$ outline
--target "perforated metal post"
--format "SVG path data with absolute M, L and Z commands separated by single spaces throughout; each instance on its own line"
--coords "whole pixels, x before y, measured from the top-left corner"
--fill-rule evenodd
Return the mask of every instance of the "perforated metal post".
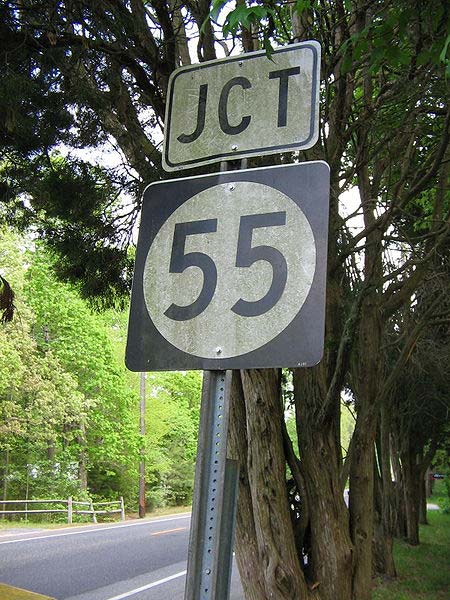
M 237 462 L 226 459 L 230 401 L 231 371 L 205 371 L 204 376 L 195 481 L 194 497 L 188 557 L 188 568 L 185 595 L 185 600 L 227 600 L 229 596 L 235 517 L 236 497 L 238 470 Z
M 227 459 L 227 447 L 232 371 L 204 371 L 193 504 L 189 545 L 185 600 L 228 600 L 230 591 L 238 486 L 239 465 L 238 461 Z M 220 171 L 226 172 L 231 165 L 223 160 L 220 165 Z M 247 159 L 243 159 L 238 166 L 242 169 L 247 167 Z

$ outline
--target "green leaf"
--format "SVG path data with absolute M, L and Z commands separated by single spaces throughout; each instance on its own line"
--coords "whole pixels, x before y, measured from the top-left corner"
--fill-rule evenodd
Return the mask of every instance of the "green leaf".
M 354 57 L 357 61 L 358 60 L 367 52 L 368 48 L 368 43 L 366 39 L 362 38 L 355 46 L 354 51 Z
M 431 57 L 431 54 L 429 50 L 423 50 L 423 51 L 419 53 L 416 60 L 416 65 L 421 66 L 426 64 L 430 61 Z
M 227 0 L 214 0 L 214 1 L 211 8 L 210 15 L 209 15 L 211 19 L 216 21 L 218 18 L 221 12 L 227 3 L 228 3 Z
M 310 8 L 311 8 L 311 0 L 297 0 L 294 10 L 300 17 L 304 11 Z
M 439 56 L 439 58 L 442 62 L 446 63 L 448 61 L 447 56 L 447 52 L 450 42 L 450 33 L 447 37 L 441 52 Z
M 209 14 L 204 20 L 200 29 L 200 33 L 205 33 L 205 30 L 208 25 L 210 20 L 217 21 L 223 9 L 226 5 L 228 3 L 227 0 L 214 0 Z
M 346 52 L 343 58 L 341 66 L 341 70 L 342 74 L 344 74 L 348 73 L 351 69 L 353 65 L 353 60 L 351 55 L 350 52 Z
M 274 50 L 269 38 L 265 37 L 264 40 L 264 48 L 266 51 L 266 55 L 270 60 L 273 54 Z
M 223 27 L 223 32 L 225 36 L 229 34 L 236 34 L 240 28 L 250 30 L 252 24 L 257 25 L 270 16 L 275 16 L 275 12 L 273 9 L 263 6 L 254 6 L 248 7 L 244 5 L 239 5 L 233 11 L 228 14 Z
M 405 50 L 396 45 L 392 45 L 386 47 L 382 56 L 387 60 L 387 62 L 393 66 L 397 66 L 401 64 L 405 65 L 409 64 L 410 60 L 410 54 Z

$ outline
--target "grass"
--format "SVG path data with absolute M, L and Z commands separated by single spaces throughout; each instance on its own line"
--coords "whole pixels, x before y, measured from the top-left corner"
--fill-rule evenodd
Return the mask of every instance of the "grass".
M 191 512 L 191 506 L 180 506 L 176 507 L 167 507 L 154 509 L 153 511 L 147 511 L 146 518 L 158 517 L 160 516 L 176 514 L 182 513 Z M 130 518 L 138 518 L 138 513 L 131 513 L 127 516 Z
M 450 515 L 439 511 L 428 511 L 429 525 L 420 527 L 420 545 L 414 547 L 400 541 L 395 541 L 394 552 L 395 560 L 398 573 L 398 578 L 392 582 L 379 584 L 372 594 L 372 600 L 448 600 L 450 596 Z
M 20 529 L 25 529 L 23 530 L 32 529 L 55 529 L 60 528 L 66 526 L 71 527 L 66 523 L 35 522 L 20 520 L 9 521 L 5 520 L 6 521 L 0 520 L 0 531 L 4 531 Z
M 446 481 L 442 480 L 437 480 L 434 485 L 433 494 L 429 501 L 441 507 L 446 509 L 447 513 L 449 513 L 450 505 L 450 501 L 446 486 Z

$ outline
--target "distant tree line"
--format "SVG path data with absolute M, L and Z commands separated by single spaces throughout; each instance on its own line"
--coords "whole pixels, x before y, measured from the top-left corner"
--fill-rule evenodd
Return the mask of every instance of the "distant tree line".
M 125 370 L 123 359 L 127 315 L 116 310 L 101 314 L 92 311 L 73 286 L 58 281 L 54 272 L 54 257 L 32 241 L 1 228 L 0 251 L 0 270 L 14 286 L 16 301 L 15 319 L 0 328 L 0 461 L 1 499 L 51 498 L 68 496 L 116 499 L 122 494 L 129 510 L 136 509 L 138 497 L 138 464 L 140 447 L 144 445 L 147 470 L 147 503 L 149 508 L 170 505 L 185 505 L 191 502 L 200 381 L 198 373 L 154 375 L 148 387 L 147 436 L 139 440 L 138 417 L 139 401 L 137 382 Z

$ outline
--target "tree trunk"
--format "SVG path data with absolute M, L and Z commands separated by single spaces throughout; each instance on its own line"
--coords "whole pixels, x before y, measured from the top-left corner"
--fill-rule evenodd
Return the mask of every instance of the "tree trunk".
M 394 536 L 400 539 L 404 539 L 406 536 L 406 518 L 404 502 L 403 483 L 403 475 L 400 460 L 397 438 L 392 434 L 390 436 L 390 442 L 392 465 L 395 480 L 393 488 L 394 492 L 394 502 L 396 519 L 395 522 Z
M 420 494 L 419 517 L 419 523 L 422 525 L 428 525 L 427 512 L 427 505 L 426 484 L 425 479 L 426 475 L 422 472 L 420 476 L 419 482 Z
M 434 480 L 432 471 L 430 467 L 428 467 L 426 473 L 425 486 L 426 484 L 426 497 L 428 498 L 432 496 L 433 492 Z
M 246 418 L 245 402 L 243 394 L 240 371 L 234 371 L 232 381 L 228 449 L 229 457 L 239 461 L 239 485 L 237 505 L 236 528 L 236 559 L 246 600 L 268 600 L 261 580 L 257 575 L 261 564 L 257 542 L 247 465 L 248 446 L 247 441 Z
M 243 393 L 245 400 L 248 449 L 247 466 L 256 538 L 260 563 L 259 571 L 263 573 L 263 587 L 267 598 L 272 600 L 301 600 L 313 597 L 309 592 L 296 550 L 293 531 L 291 523 L 286 484 L 286 466 L 283 445 L 281 421 L 284 417 L 281 403 L 279 378 L 276 370 L 259 370 L 241 371 Z
M 380 416 L 379 433 L 377 440 L 377 453 L 379 469 L 374 468 L 374 516 L 373 572 L 391 578 L 397 577 L 393 554 L 393 538 L 395 534 L 396 521 L 395 510 L 395 499 L 391 472 L 389 422 L 389 415 L 386 407 L 382 407 Z
M 362 411 L 358 416 L 352 442 L 352 457 L 350 467 L 350 484 L 349 503 L 352 540 L 355 547 L 355 563 L 353 596 L 354 600 L 370 600 L 371 592 L 372 564 L 372 546 L 374 534 L 373 478 L 374 462 L 374 454 L 373 447 L 376 425 L 376 419 L 373 414 L 363 415 Z
M 406 521 L 406 541 L 412 545 L 419 545 L 419 517 L 420 495 L 420 487 L 417 469 L 415 469 L 415 456 L 408 452 L 402 453 L 403 477 L 403 486 Z
M 176 38 L 177 52 L 181 60 L 181 65 L 183 66 L 191 64 L 191 60 L 190 56 L 187 36 L 180 3 L 178 3 L 174 0 L 170 0 L 169 5 L 172 12 L 172 16 L 174 31 Z
M 298 437 L 303 477 L 305 482 L 310 517 L 311 537 L 311 551 L 309 557 L 308 574 L 313 585 L 317 584 L 321 600 L 348 600 L 352 598 L 352 570 L 353 550 L 349 535 L 348 511 L 344 501 L 343 492 L 339 476 L 342 459 L 339 452 L 338 435 L 336 430 L 339 426 L 339 419 L 330 419 L 324 422 L 317 419 L 314 407 L 323 405 L 316 396 L 319 392 L 316 387 L 317 377 L 312 371 L 296 370 L 294 374 L 294 386 Z
M 391 529 L 391 520 L 389 516 L 392 510 L 391 502 L 391 498 L 384 495 L 382 482 L 380 478 L 376 478 L 374 488 L 374 498 L 375 502 L 374 509 L 374 531 L 372 555 L 373 574 L 394 579 L 397 575 L 396 571 L 393 553 L 393 532 Z
M 352 381 L 356 395 L 357 418 L 353 435 L 350 469 L 350 485 L 349 502 L 351 535 L 355 550 L 355 559 L 353 585 L 353 600 L 370 600 L 373 561 L 372 557 L 374 533 L 374 444 L 376 439 L 380 397 L 379 392 L 382 375 L 381 352 L 381 338 L 382 326 L 380 314 L 379 298 L 375 286 L 366 295 L 363 301 L 357 351 L 352 358 Z M 376 231 L 369 235 L 365 256 L 365 285 L 381 277 L 382 267 L 378 251 L 380 244 L 380 232 Z M 361 180 L 360 189 L 366 226 L 370 226 L 374 221 L 373 206 L 368 179 L 368 174 L 365 169 L 360 175 Z
M 86 430 L 84 420 L 80 425 L 80 434 L 78 438 L 78 442 L 81 448 L 79 454 L 79 462 L 78 475 L 80 483 L 80 491 L 87 491 L 88 484 L 87 477 L 87 461 L 86 438 Z
M 391 579 L 395 578 L 397 575 L 393 553 L 393 537 L 386 530 L 382 519 L 379 514 L 375 511 L 374 531 L 373 550 L 373 573 Z
M 47 449 L 47 459 L 53 463 L 55 459 L 56 451 L 56 449 L 53 442 L 49 442 Z
M 3 501 L 7 501 L 8 489 L 8 481 L 9 471 L 10 457 L 10 453 L 7 447 L 5 451 L 5 456 L 3 474 L 3 480 L 2 489 Z M 6 506 L 4 503 L 2 510 L 6 510 Z M 6 517 L 6 515 L 2 515 L 3 521 Z

